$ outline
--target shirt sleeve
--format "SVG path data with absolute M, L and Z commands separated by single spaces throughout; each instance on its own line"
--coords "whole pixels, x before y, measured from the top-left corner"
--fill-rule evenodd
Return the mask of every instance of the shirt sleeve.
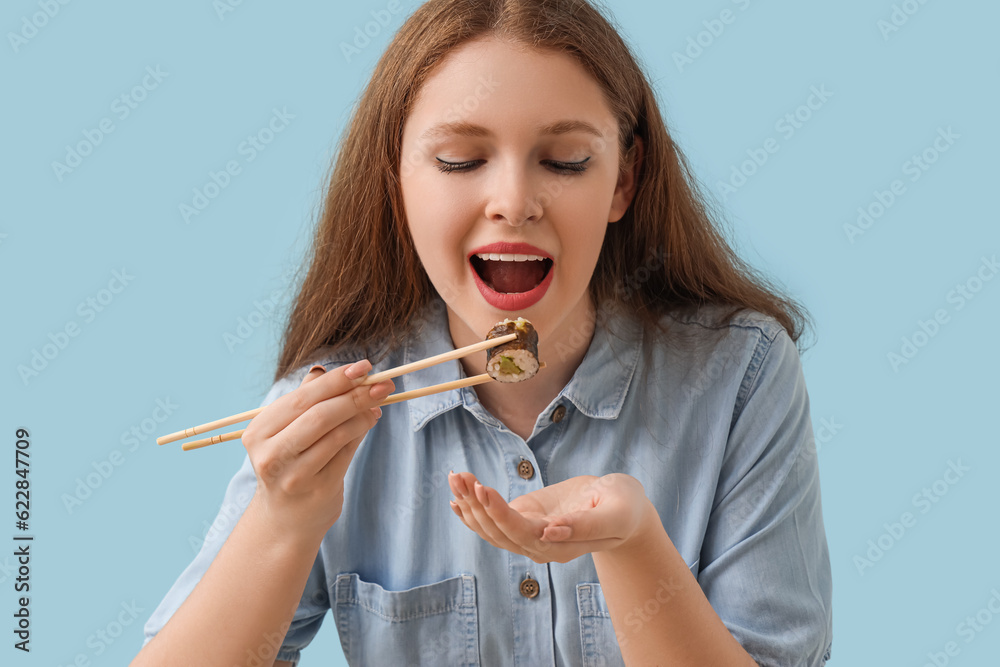
M 198 549 L 197 555 L 180 575 L 144 625 L 144 646 L 151 641 L 188 597 L 212 562 L 245 510 L 256 490 L 256 478 L 249 457 L 245 456 L 241 466 L 229 483 L 219 511 Z M 277 637 L 264 644 L 259 650 L 262 664 L 270 664 L 271 659 L 287 661 L 298 664 L 301 649 L 309 644 L 319 629 L 326 611 L 330 608 L 325 583 L 325 573 L 321 556 L 317 555 L 298 607 L 283 638 Z M 260 405 L 265 406 L 297 387 L 306 373 L 306 368 L 275 383 Z M 198 542 L 192 537 L 192 549 Z M 274 648 L 278 644 L 277 654 L 274 658 Z M 246 582 L 252 587 L 254 582 Z
M 798 352 L 784 328 L 770 335 L 763 330 L 738 392 L 726 452 L 702 550 L 699 582 L 712 605 L 732 634 L 761 667 L 823 666 L 830 657 L 832 638 L 832 579 L 821 505 L 819 472 L 806 388 Z

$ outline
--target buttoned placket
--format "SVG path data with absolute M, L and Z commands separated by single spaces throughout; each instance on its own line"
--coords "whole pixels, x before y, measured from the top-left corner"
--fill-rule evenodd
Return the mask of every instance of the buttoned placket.
M 551 582 L 547 565 L 537 563 L 528 557 L 507 551 L 508 588 L 513 615 L 513 640 L 514 663 L 520 665 L 554 664 L 555 658 L 553 608 Z M 501 452 L 506 464 L 509 488 L 505 498 L 508 502 L 518 497 L 542 488 L 545 484 L 540 466 L 531 448 L 526 441 L 511 431 L 492 415 L 472 396 L 467 396 L 465 403 L 467 409 L 482 423 L 488 427 L 488 432 Z M 544 414 L 528 440 L 535 444 L 536 440 L 545 441 L 549 434 L 545 426 L 551 424 L 551 414 Z
M 554 625 L 551 583 L 547 566 L 535 562 L 526 556 L 510 553 L 508 559 L 508 569 L 514 618 L 514 639 L 515 663 L 523 665 L 554 664 Z M 543 488 L 544 484 L 541 468 L 527 443 L 515 434 L 508 431 L 497 433 L 508 444 L 509 478 L 511 482 L 511 499 Z

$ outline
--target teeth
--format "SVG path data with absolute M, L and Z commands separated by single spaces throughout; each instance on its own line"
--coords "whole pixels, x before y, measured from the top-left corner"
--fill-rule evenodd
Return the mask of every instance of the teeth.
M 535 255 L 511 254 L 483 253 L 478 253 L 477 255 L 481 260 L 512 262 L 537 261 L 544 261 L 546 258 Z

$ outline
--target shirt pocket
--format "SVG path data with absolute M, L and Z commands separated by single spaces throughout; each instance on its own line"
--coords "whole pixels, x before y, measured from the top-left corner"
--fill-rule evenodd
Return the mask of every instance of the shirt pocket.
M 350 665 L 448 665 L 479 666 L 478 617 L 476 599 L 475 576 L 464 574 L 438 582 L 400 591 L 387 590 L 378 584 L 364 581 L 355 572 L 337 576 L 331 596 L 333 614 L 346 659 Z
M 624 667 L 618 641 L 600 584 L 596 583 L 582 583 L 577 585 L 577 598 L 580 620 L 582 663 L 583 667 Z
M 600 583 L 582 583 L 577 585 L 577 598 L 580 621 L 582 660 L 583 667 L 624 667 L 620 645 Z M 625 615 L 625 626 L 622 641 L 628 641 L 627 635 L 642 631 L 643 626 L 650 620 L 649 614 L 653 614 L 664 604 L 668 603 L 674 592 L 673 583 L 660 581 L 656 585 L 645 605 L 634 609 Z M 700 558 L 688 567 L 696 578 L 699 570 Z

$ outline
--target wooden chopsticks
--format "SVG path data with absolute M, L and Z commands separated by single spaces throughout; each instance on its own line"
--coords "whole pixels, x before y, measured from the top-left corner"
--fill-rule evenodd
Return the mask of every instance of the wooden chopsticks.
M 508 334 L 374 374 L 367 377 L 361 384 L 370 385 L 478 352 L 516 339 L 516 334 Z M 464 387 L 472 386 L 491 381 L 492 377 L 485 373 L 480 375 L 409 391 L 390 395 L 378 405 L 388 405 L 411 399 Z M 195 435 L 252 419 L 267 406 L 263 406 L 258 408 L 186 429 L 157 438 L 157 444 L 161 445 L 173 442 Z M 182 450 L 186 451 L 241 438 L 246 429 L 236 431 L 182 444 Z

